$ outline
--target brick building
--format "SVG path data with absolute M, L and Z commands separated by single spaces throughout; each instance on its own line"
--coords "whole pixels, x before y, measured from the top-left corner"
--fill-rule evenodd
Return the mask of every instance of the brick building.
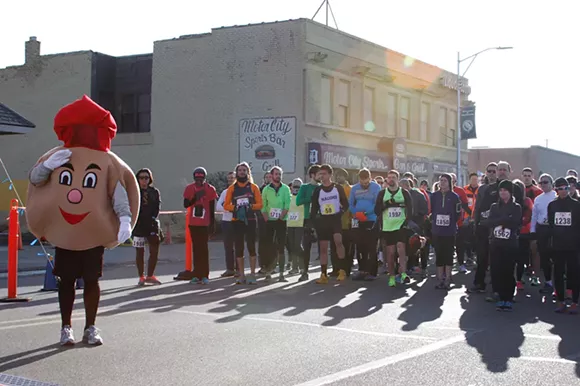
M 0 70 L 0 98 L 39 126 L 26 135 L 2 137 L 0 150 L 14 178 L 25 182 L 28 170 L 42 152 L 58 144 L 52 129 L 52 119 L 59 108 L 85 94 L 112 111 L 120 129 L 112 148 L 133 168 L 151 167 L 163 196 L 164 210 L 180 209 L 182 188 L 191 178 L 192 169 L 201 164 L 210 172 L 229 171 L 239 161 L 250 161 L 257 181 L 271 165 L 280 165 L 285 171 L 285 179 L 304 176 L 309 163 L 326 163 L 349 170 L 353 174 L 364 165 L 375 174 L 382 174 L 394 167 L 401 171 L 410 170 L 431 181 L 441 172 L 456 172 L 456 85 L 453 74 L 364 40 L 306 19 L 218 28 L 207 33 L 154 42 L 152 54 L 116 58 L 90 51 L 40 56 L 40 43 L 34 38 L 26 43 L 26 64 Z M 462 153 L 463 175 L 467 170 L 467 149 Z M 462 94 L 466 101 L 470 92 L 467 85 Z

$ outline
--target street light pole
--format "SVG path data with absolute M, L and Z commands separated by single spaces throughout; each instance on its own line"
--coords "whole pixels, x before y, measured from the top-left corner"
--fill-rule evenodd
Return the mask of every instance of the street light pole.
M 471 66 L 478 55 L 487 51 L 494 50 L 506 50 L 513 49 L 513 47 L 506 47 L 500 46 L 498 47 L 493 47 L 487 48 L 472 55 L 465 58 L 461 59 L 459 51 L 457 54 L 457 122 L 456 126 L 457 134 L 456 132 L 457 144 L 456 143 L 457 151 L 457 182 L 461 187 L 463 179 L 461 175 L 461 90 L 463 86 L 461 80 L 465 75 L 468 70 Z M 460 73 L 460 66 L 462 62 L 467 60 L 471 58 L 471 61 L 465 70 L 463 74 Z

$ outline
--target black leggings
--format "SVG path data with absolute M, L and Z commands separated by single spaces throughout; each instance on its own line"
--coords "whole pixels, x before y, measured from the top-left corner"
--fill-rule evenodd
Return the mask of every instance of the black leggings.
M 491 249 L 491 257 L 492 261 L 490 266 L 491 272 L 492 287 L 495 292 L 497 292 L 501 301 L 512 301 L 515 288 L 514 266 L 516 262 L 516 258 L 518 251 L 518 247 L 504 246 L 493 246 Z
M 263 249 L 265 256 L 262 256 L 262 263 L 268 272 L 274 270 L 276 262 L 278 262 L 280 273 L 283 275 L 285 259 L 285 251 L 287 226 L 286 221 L 281 221 L 277 220 L 275 221 L 267 221 L 263 226 L 264 238 L 261 237 L 264 244 Z
M 370 274 L 376 276 L 378 271 L 377 256 L 377 248 L 378 234 L 373 228 L 374 222 L 360 222 L 358 228 L 351 230 L 356 246 L 357 251 L 360 255 L 359 270 Z
M 435 249 L 436 259 L 436 267 L 453 266 L 453 255 L 455 243 L 455 236 L 433 236 L 433 244 Z
M 248 225 L 241 221 L 233 221 L 234 235 L 234 244 L 235 254 L 236 258 L 244 258 L 244 241 L 245 243 L 250 257 L 256 257 L 256 221 L 248 221 Z
M 550 245 L 550 234 L 549 230 L 547 226 L 537 226 L 536 235 L 537 233 L 537 242 L 538 250 L 540 257 L 541 269 L 543 270 L 545 279 L 546 282 L 552 280 L 552 251 Z
M 58 296 L 61 315 L 62 327 L 66 325 L 71 326 L 72 324 L 71 320 L 75 298 L 75 289 L 76 279 L 66 278 L 67 279 L 61 278 L 58 291 Z M 84 288 L 83 297 L 85 309 L 85 316 L 86 320 L 85 325 L 85 329 L 95 324 L 100 298 L 100 288 L 98 279 L 93 279 L 87 280 L 85 277 L 84 282 Z
M 525 235 L 520 235 L 519 244 L 519 250 L 516 269 L 516 280 L 521 282 L 523 275 L 525 266 L 530 266 L 530 239 Z
M 568 288 L 572 290 L 572 299 L 573 303 L 578 303 L 580 292 L 580 284 L 579 280 L 580 272 L 580 266 L 578 258 L 578 253 L 575 251 L 559 251 L 554 253 L 553 257 L 554 263 L 554 280 L 557 297 L 559 301 L 564 301 L 566 284 Z

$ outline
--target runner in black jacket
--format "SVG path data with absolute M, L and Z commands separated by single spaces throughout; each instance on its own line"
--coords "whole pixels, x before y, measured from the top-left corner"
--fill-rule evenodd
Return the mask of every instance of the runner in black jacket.
M 565 281 L 567 281 L 568 286 L 572 291 L 572 304 L 568 312 L 576 314 L 578 311 L 578 301 L 580 294 L 580 268 L 578 260 L 578 254 L 580 250 L 579 236 L 580 234 L 580 202 L 572 198 L 568 194 L 568 182 L 563 178 L 558 178 L 555 182 L 555 189 L 558 195 L 557 199 L 548 204 L 548 220 L 552 243 L 554 267 L 554 277 L 557 299 L 557 304 L 556 313 L 562 313 L 568 310 L 564 301 L 565 299 Z

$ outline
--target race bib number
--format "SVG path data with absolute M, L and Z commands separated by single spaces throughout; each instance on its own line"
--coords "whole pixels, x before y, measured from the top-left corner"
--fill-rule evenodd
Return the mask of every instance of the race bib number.
M 270 211 L 270 218 L 276 219 L 280 219 L 282 211 L 281 209 L 277 208 L 272 208 Z
M 249 206 L 249 200 L 246 196 L 245 198 L 238 198 L 236 201 L 236 205 L 239 207 L 245 206 Z
M 325 215 L 330 215 L 335 214 L 335 207 L 334 205 L 330 203 L 327 203 L 323 205 L 322 212 Z
M 468 198 L 468 206 L 471 207 L 472 207 L 474 202 L 473 198 L 469 197 Z
M 436 217 L 436 225 L 441 227 L 445 227 L 450 226 L 451 222 L 450 219 L 450 215 L 446 215 L 438 214 Z
M 572 224 L 571 212 L 556 212 L 555 214 L 554 225 L 559 226 L 571 226 Z
M 498 239 L 504 239 L 506 240 L 510 238 L 511 234 L 511 230 L 507 228 L 505 228 L 501 226 L 497 226 L 494 230 L 494 237 Z
M 354 228 L 358 228 L 359 226 L 359 220 L 357 219 L 352 219 L 351 222 L 351 227 Z
M 297 212 L 290 212 L 288 215 L 288 220 L 291 221 L 298 221 L 299 219 L 299 213 Z
M 146 239 L 143 237 L 134 237 L 133 240 L 133 247 L 138 248 L 144 248 L 146 243 Z
M 194 209 L 193 212 L 193 217 L 196 218 L 204 218 L 205 214 L 205 209 L 199 210 Z
M 387 212 L 388 218 L 398 218 L 402 217 L 402 208 L 398 207 L 390 207 Z
M 491 211 L 487 210 L 489 211 L 481 212 L 481 216 L 483 219 L 487 219 L 489 216 L 489 212 Z

